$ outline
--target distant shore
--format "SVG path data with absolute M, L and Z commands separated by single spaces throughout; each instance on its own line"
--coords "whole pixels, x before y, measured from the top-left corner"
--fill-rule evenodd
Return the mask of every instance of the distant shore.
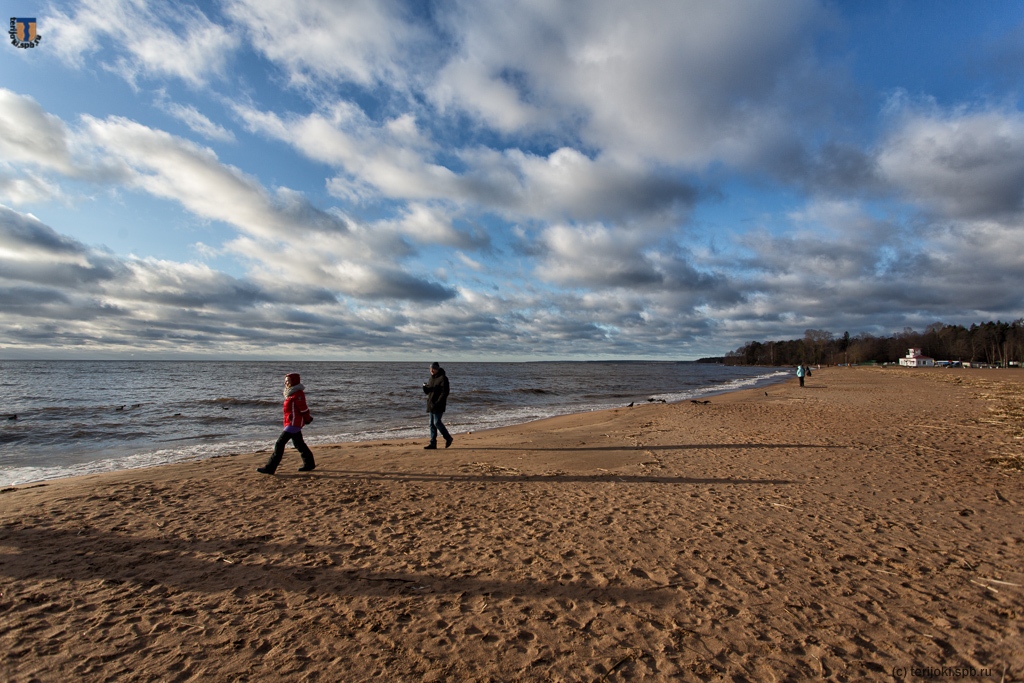
M 802 390 L 795 381 L 673 404 L 652 403 L 573 415 L 457 436 L 450 450 L 423 451 L 424 439 L 319 445 L 315 473 L 299 474 L 299 457 L 290 449 L 276 477 L 255 474 L 266 452 L 22 485 L 0 492 L 0 673 L 5 680 L 287 680 L 564 681 L 773 679 L 890 680 L 911 667 L 967 667 L 1006 681 L 1024 678 L 1024 471 L 1024 373 L 960 369 L 853 368 L 816 370 Z

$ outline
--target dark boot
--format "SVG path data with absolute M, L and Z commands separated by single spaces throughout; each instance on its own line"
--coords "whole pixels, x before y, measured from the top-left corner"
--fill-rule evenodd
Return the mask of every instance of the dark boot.
M 424 450 L 438 449 L 437 448 L 437 446 L 435 442 L 430 442 L 428 445 L 424 446 Z
M 295 433 L 292 438 L 293 443 L 299 452 L 302 459 L 302 465 L 298 471 L 303 472 L 313 471 L 316 466 L 314 457 L 312 452 L 303 440 L 301 433 Z

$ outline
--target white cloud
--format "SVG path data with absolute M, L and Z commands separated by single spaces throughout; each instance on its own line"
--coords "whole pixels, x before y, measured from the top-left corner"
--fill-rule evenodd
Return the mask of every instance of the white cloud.
M 310 81 L 335 80 L 351 81 L 365 86 L 387 81 L 400 87 L 405 67 L 400 63 L 402 56 L 425 38 L 416 24 L 407 19 L 407 12 L 400 3 L 387 0 L 358 0 L 342 3 L 307 0 L 227 0 L 224 12 L 246 31 L 254 47 L 285 70 L 293 84 L 300 85 Z
M 462 251 L 457 251 L 455 255 L 458 260 L 464 265 L 477 272 L 482 272 L 485 270 L 485 266 L 481 263 L 471 258 Z
M 21 177 L 10 176 L 0 172 L 0 201 L 5 201 L 16 206 L 53 201 L 66 202 L 67 198 L 59 186 L 33 173 L 25 171 Z
M 486 233 L 481 230 L 468 231 L 456 229 L 453 224 L 454 217 L 450 212 L 438 206 L 415 203 L 410 203 L 397 219 L 379 221 L 374 225 L 374 230 L 389 229 L 398 234 L 404 235 L 421 244 L 435 244 L 465 248 L 481 248 L 489 245 L 489 239 Z
M 950 217 L 963 218 L 1001 217 L 1019 220 L 1024 213 L 1024 115 L 1018 111 L 955 111 L 948 113 L 912 110 L 904 113 L 898 126 L 883 143 L 877 157 L 878 166 L 883 177 L 924 208 Z
M 186 140 L 121 117 L 101 119 L 83 115 L 82 130 L 75 135 L 99 157 L 95 163 L 121 166 L 121 179 L 129 186 L 178 203 L 201 218 L 222 221 L 239 229 L 250 238 L 230 241 L 225 247 L 286 275 L 286 281 L 328 288 L 354 297 L 438 300 L 453 296 L 454 291 L 406 271 L 398 262 L 412 252 L 402 240 L 400 229 L 368 230 L 334 213 L 316 209 L 299 193 L 282 188 L 270 193 L 254 178 L 229 165 L 221 163 L 213 151 Z M 41 131 L 55 140 L 48 155 L 39 156 L 40 165 L 58 167 L 70 174 L 82 174 L 82 168 L 72 163 L 65 139 L 69 136 L 62 121 L 43 112 L 33 101 L 0 91 L 14 105 L 6 110 L 7 125 L 0 132 L 0 144 L 6 144 L 17 160 L 26 157 L 24 139 Z M 430 215 L 409 214 L 407 228 L 430 226 Z M 461 244 L 472 244 L 473 238 L 451 230 L 445 237 Z M 314 258 L 306 257 L 313 239 L 318 247 Z M 0 186 L 17 189 L 14 178 Z
M 600 287 L 643 287 L 661 283 L 664 275 L 655 268 L 653 263 L 641 253 L 642 242 L 637 233 L 620 229 L 613 229 L 598 225 L 576 228 L 565 225 L 556 225 L 546 229 L 541 238 L 549 253 L 536 270 L 542 279 L 570 286 Z
M 591 159 L 575 149 L 563 147 L 543 157 L 512 149 L 500 155 L 484 150 L 465 151 L 461 156 L 470 165 L 464 176 L 462 198 L 509 211 L 514 214 L 555 221 L 566 219 L 584 222 L 603 220 L 643 223 L 651 219 L 671 223 L 678 222 L 685 216 L 698 194 L 691 184 L 641 164 L 624 164 L 605 157 Z
M 114 349 L 123 345 L 138 349 L 161 350 L 173 353 L 218 348 L 240 353 L 279 344 L 345 344 L 368 350 L 381 347 L 381 320 L 341 304 L 321 283 L 251 277 L 235 278 L 198 263 L 182 263 L 156 258 L 116 257 L 62 235 L 30 216 L 0 206 L 0 334 L 7 340 L 5 348 L 59 346 L 70 349 L 85 344 L 95 349 Z M 412 299 L 417 307 L 452 294 L 387 266 L 338 264 L 341 278 L 350 278 L 352 287 L 369 298 Z M 268 265 L 297 258 L 301 265 L 308 265 L 308 253 L 286 245 L 285 250 L 269 254 Z
M 134 83 L 139 76 L 177 78 L 193 86 L 203 86 L 211 76 L 224 77 L 229 61 L 239 41 L 228 29 L 213 22 L 196 7 L 174 2 L 159 1 L 143 3 L 130 0 L 82 0 L 70 15 L 58 9 L 44 19 L 47 30 L 47 45 L 69 64 L 80 67 L 85 64 L 87 56 L 99 55 L 103 65 Z
M 257 181 L 235 168 L 221 164 L 213 151 L 169 134 L 120 117 L 101 120 L 86 116 L 83 120 L 87 133 L 108 155 L 121 161 L 134 171 L 132 184 L 156 196 L 177 201 L 201 217 L 221 220 L 250 232 L 270 238 L 281 235 L 294 228 L 284 213 L 272 205 L 269 197 Z
M 252 131 L 262 133 L 287 142 L 311 159 L 345 169 L 348 178 L 334 178 L 329 185 L 336 195 L 343 197 L 358 197 L 370 191 L 405 199 L 428 199 L 454 196 L 456 176 L 446 168 L 425 161 L 422 150 L 404 145 L 411 138 L 419 139 L 407 119 L 397 126 L 392 121 L 380 126 L 370 122 L 359 108 L 347 102 L 337 102 L 324 113 L 315 113 L 304 117 L 294 116 L 283 118 L 274 113 L 258 111 L 250 107 L 236 106 L 236 112 Z
M 683 164 L 703 164 L 717 157 L 740 161 L 757 155 L 753 150 L 775 147 L 779 135 L 790 136 L 792 111 L 781 96 L 792 80 L 805 77 L 806 29 L 819 20 L 821 12 L 812 0 L 765 3 L 646 0 L 627 5 L 611 0 L 581 4 L 572 2 L 499 3 L 458 2 L 446 14 L 447 23 L 458 37 L 459 50 L 430 89 L 434 102 L 443 107 L 459 106 L 500 131 L 560 130 L 578 123 L 585 142 L 614 157 L 649 158 Z
M 465 168 L 458 173 L 432 160 L 435 152 L 409 118 L 388 121 L 377 126 L 352 104 L 339 102 L 323 113 L 284 117 L 238 105 L 236 111 L 250 129 L 289 143 L 309 158 L 340 168 L 345 174 L 330 180 L 328 187 L 340 198 L 372 197 L 376 194 L 403 200 L 445 200 L 486 212 L 551 220 L 571 219 L 585 221 L 601 219 L 679 221 L 695 200 L 698 192 L 689 184 L 668 174 L 654 171 L 642 164 L 623 164 L 607 158 L 593 160 L 571 148 L 561 148 L 544 157 L 512 149 L 505 152 L 479 147 L 454 151 Z
M 83 267 L 88 267 L 87 248 L 79 242 L 61 235 L 42 223 L 33 214 L 22 214 L 10 208 L 0 205 L 0 254 L 10 265 L 16 262 L 32 262 L 44 260 Z
M 451 108 L 462 108 L 478 119 L 502 133 L 530 132 L 532 128 L 540 127 L 545 118 L 543 112 L 521 101 L 520 95 L 515 88 L 490 74 L 485 65 L 462 58 L 448 63 L 437 75 L 437 84 L 432 87 L 430 92 L 433 102 L 442 113 Z
M 166 102 L 161 105 L 167 112 L 187 125 L 190 129 L 208 139 L 223 142 L 235 142 L 234 133 L 220 125 L 215 123 L 192 106 L 187 106 L 171 102 Z
M 72 176 L 78 171 L 72 155 L 67 128 L 59 118 L 44 111 L 34 99 L 0 88 L 0 164 L 20 163 L 59 171 Z

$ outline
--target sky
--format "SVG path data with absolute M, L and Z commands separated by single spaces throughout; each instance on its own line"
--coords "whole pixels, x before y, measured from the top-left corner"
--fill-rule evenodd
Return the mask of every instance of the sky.
M 0 358 L 410 360 L 692 359 L 723 354 L 749 342 L 801 338 L 808 329 L 883 335 L 937 323 L 958 324 L 1024 318 L 1024 5 L 1017 0 L 832 2 L 809 0 L 350 0 L 75 1 L 54 3 L 13 0 L 4 4 L 12 17 L 37 19 L 38 46 L 0 48 Z

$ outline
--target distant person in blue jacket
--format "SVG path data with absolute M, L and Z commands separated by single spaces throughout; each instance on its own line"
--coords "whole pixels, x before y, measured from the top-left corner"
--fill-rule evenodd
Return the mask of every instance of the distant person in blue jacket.
M 799 381 L 799 386 L 804 388 L 804 382 L 805 374 L 809 374 L 805 369 L 803 365 L 798 365 L 796 369 L 796 375 Z

